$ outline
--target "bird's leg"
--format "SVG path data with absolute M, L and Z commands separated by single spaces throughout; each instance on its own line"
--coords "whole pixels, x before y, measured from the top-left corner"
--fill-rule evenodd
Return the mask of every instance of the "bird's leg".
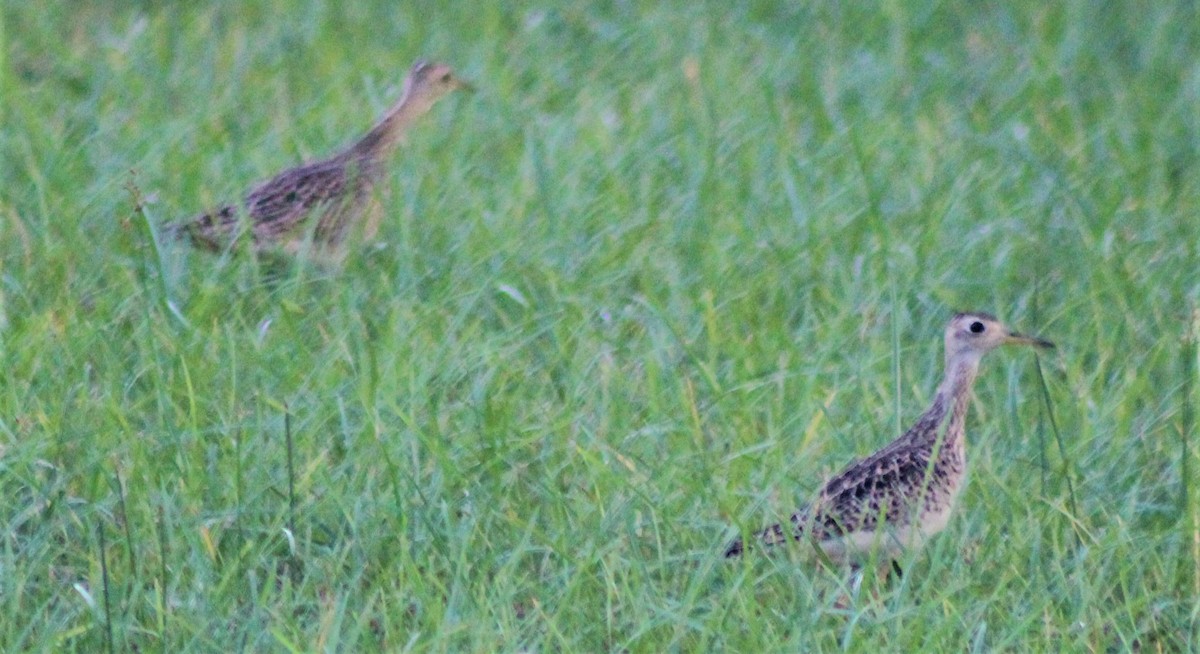
M 903 577 L 903 571 L 899 563 L 896 559 L 888 559 L 888 561 L 877 563 L 875 570 L 876 576 L 877 587 L 884 587 L 894 578 L 898 580 Z

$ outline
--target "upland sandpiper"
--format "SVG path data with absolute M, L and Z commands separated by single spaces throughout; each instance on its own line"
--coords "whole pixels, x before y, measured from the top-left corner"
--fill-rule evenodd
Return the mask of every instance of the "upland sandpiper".
M 958 313 L 945 328 L 945 375 L 929 407 L 904 434 L 863 460 L 856 461 L 824 484 L 811 504 L 792 514 L 789 525 L 775 524 L 758 533 L 754 541 L 770 546 L 791 540 L 812 542 L 834 561 L 855 563 L 859 558 L 874 551 L 884 561 L 890 559 L 898 572 L 895 557 L 906 548 L 914 546 L 945 528 L 966 474 L 966 458 L 964 428 L 971 390 L 982 356 L 1002 344 L 1019 344 L 1045 348 L 1054 347 L 1049 341 L 1016 333 L 986 313 Z M 729 545 L 724 555 L 734 558 L 748 548 L 740 537 Z
M 277 246 L 288 252 L 295 252 L 310 239 L 314 249 L 323 254 L 336 254 L 351 231 L 360 230 L 362 238 L 370 240 L 377 232 L 381 211 L 377 205 L 365 212 L 376 186 L 385 175 L 385 161 L 402 141 L 408 128 L 440 99 L 456 89 L 470 89 L 469 85 L 458 78 L 448 65 L 418 61 L 411 67 L 400 98 L 372 129 L 351 146 L 331 157 L 290 168 L 252 189 L 239 205 L 228 205 L 211 212 L 164 227 L 167 235 L 189 238 L 194 245 L 217 251 L 231 247 L 243 234 L 251 239 L 256 250 Z

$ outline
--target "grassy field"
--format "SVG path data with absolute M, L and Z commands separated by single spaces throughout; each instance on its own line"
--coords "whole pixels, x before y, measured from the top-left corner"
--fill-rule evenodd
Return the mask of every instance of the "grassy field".
M 0 651 L 238 651 L 1181 651 L 1200 639 L 1200 446 L 1196 426 L 1200 279 L 1200 10 L 1188 3 L 788 3 L 395 3 L 246 2 L 4 3 L 0 65 Z M 941 327 L 955 309 L 985 310 L 1060 343 L 1052 356 L 1002 351 L 985 360 L 969 423 L 971 478 L 948 530 L 905 560 L 904 578 L 878 587 L 808 564 L 797 549 L 728 563 L 719 557 L 728 538 L 786 514 L 836 468 L 892 439 L 928 402 L 941 374 Z M 452 63 L 481 90 L 439 105 L 395 162 L 381 245 L 359 249 L 339 274 L 302 265 L 273 278 L 252 259 L 154 247 L 129 189 L 144 195 L 148 222 L 158 225 L 234 197 L 253 181 L 346 144 L 396 98 L 406 68 L 420 55 Z

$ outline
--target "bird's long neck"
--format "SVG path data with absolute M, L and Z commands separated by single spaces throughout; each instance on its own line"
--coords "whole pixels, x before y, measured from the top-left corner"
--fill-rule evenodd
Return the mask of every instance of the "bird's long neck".
M 965 423 L 969 405 L 971 391 L 978 372 L 979 356 L 975 355 L 947 362 L 947 376 L 942 385 L 949 399 L 950 411 L 948 422 L 945 428 L 944 445 L 947 449 L 961 449 L 966 443 L 963 444 Z
M 349 153 L 361 157 L 371 159 L 379 159 L 388 155 L 402 142 L 410 125 L 432 108 L 433 101 L 418 94 L 409 92 L 400 98 L 375 126 L 361 139 L 350 148 Z
M 907 435 L 910 440 L 918 441 L 924 445 L 932 445 L 940 439 L 940 450 L 945 453 L 961 452 L 964 446 L 963 436 L 971 389 L 978 372 L 979 356 L 970 355 L 946 360 L 946 376 L 938 388 L 931 404 Z

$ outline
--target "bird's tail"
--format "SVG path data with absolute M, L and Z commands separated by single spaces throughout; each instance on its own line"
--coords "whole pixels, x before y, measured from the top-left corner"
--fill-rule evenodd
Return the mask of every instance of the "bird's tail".
M 223 207 L 217 211 L 178 221 L 162 224 L 159 229 L 165 239 L 175 241 L 187 240 L 195 247 L 218 252 L 229 245 L 231 226 L 236 226 L 236 215 L 234 207 Z
M 787 539 L 783 528 L 780 523 L 776 523 L 759 532 L 753 540 L 755 542 L 760 542 L 765 546 L 769 547 L 786 541 Z M 740 556 L 746 551 L 752 547 L 752 543 L 747 543 L 740 537 L 734 540 L 727 546 L 724 556 L 727 558 L 734 558 Z
M 176 221 L 161 224 L 158 229 L 160 235 L 166 240 L 177 241 L 187 237 L 187 229 L 188 221 Z
M 733 558 L 741 556 L 745 550 L 745 545 L 743 539 L 739 537 L 733 540 L 727 547 L 724 553 L 725 558 Z

